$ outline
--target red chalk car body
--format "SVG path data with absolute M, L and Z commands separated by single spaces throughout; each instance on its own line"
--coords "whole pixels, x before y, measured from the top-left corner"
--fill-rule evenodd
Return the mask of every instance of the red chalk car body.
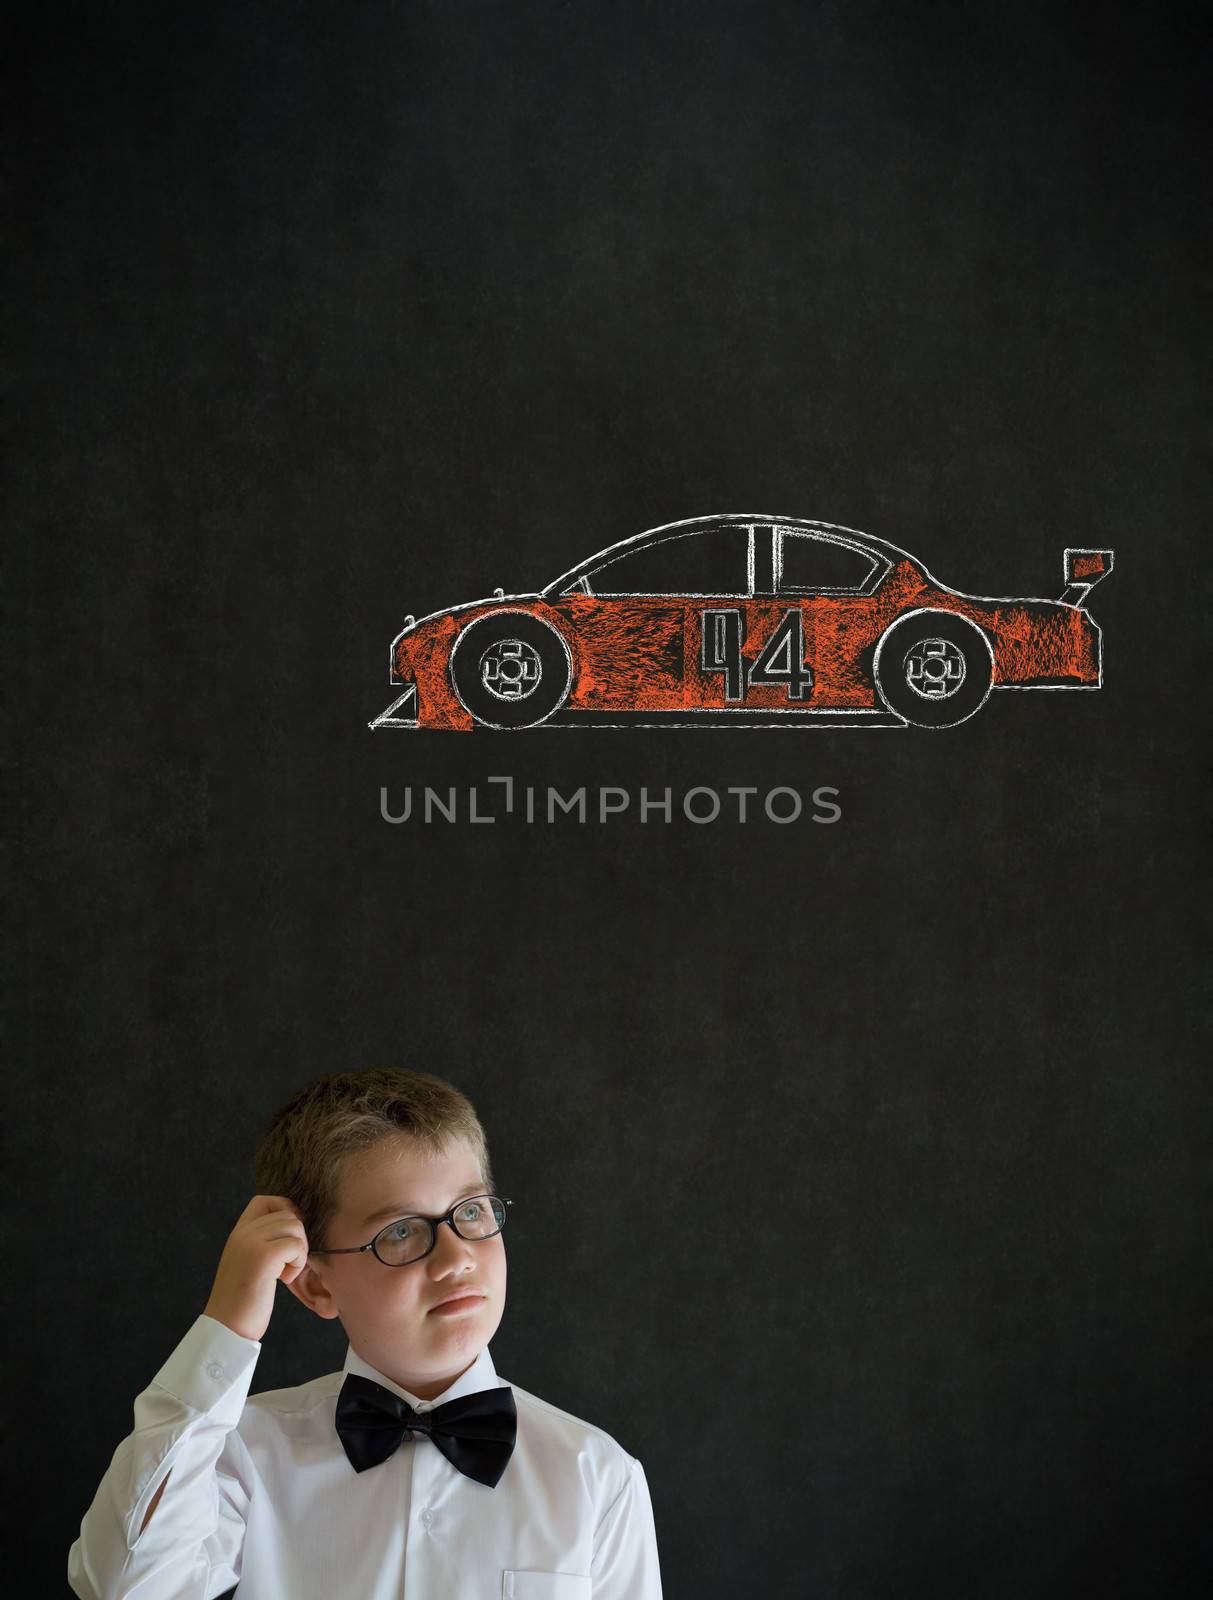
M 739 513 L 674 522 L 620 542 L 583 561 L 537 593 L 493 596 L 406 621 L 390 648 L 390 681 L 403 691 L 371 727 L 461 729 L 583 724 L 689 726 L 786 723 L 952 726 L 969 718 L 995 689 L 1095 689 L 1102 683 L 1102 635 L 1085 608 L 1090 588 L 1112 570 L 1113 551 L 1067 548 L 1063 560 L 1065 588 L 1059 599 L 992 599 L 967 595 L 942 584 L 909 552 L 854 529 L 803 519 Z

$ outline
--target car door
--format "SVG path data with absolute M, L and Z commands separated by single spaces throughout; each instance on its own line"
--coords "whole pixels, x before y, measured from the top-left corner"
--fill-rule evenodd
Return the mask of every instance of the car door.
M 772 528 L 772 590 L 780 625 L 790 636 L 787 654 L 794 653 L 798 635 L 803 648 L 803 660 L 812 680 L 801 702 L 806 708 L 818 710 L 866 709 L 876 705 L 870 658 L 877 626 L 875 596 L 891 567 L 888 558 L 861 542 L 834 531 L 811 527 L 777 526 Z
M 865 679 L 859 658 L 871 641 L 874 593 L 890 563 L 860 542 L 826 529 L 760 522 L 751 529 L 750 552 L 751 594 L 732 605 L 704 601 L 698 618 L 701 638 L 697 668 L 701 686 L 700 703 L 728 711 L 777 714 L 870 708 L 875 703 L 870 671 Z
M 685 531 L 671 530 L 604 557 L 602 565 L 588 569 L 551 605 L 566 618 L 577 664 L 577 680 L 568 705 L 574 710 L 625 712 L 671 712 L 726 704 L 722 680 L 699 671 L 703 611 L 733 608 L 749 603 L 753 581 L 752 527 L 725 521 Z

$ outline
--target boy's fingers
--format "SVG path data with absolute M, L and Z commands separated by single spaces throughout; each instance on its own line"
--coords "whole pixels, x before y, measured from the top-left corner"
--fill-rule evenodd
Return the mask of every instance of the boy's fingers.
M 273 1212 L 287 1211 L 297 1217 L 299 1213 L 293 1202 L 286 1197 L 274 1195 L 254 1195 L 240 1215 L 238 1222 L 252 1219 Z
M 297 1219 L 281 1213 L 275 1213 L 252 1219 L 234 1229 L 230 1239 L 233 1244 L 254 1248 L 287 1238 L 306 1240 L 306 1234 L 302 1223 Z
M 290 1235 L 300 1237 L 304 1236 L 304 1228 L 300 1219 L 281 1212 L 275 1212 L 250 1220 L 244 1231 L 268 1238 L 284 1237 Z

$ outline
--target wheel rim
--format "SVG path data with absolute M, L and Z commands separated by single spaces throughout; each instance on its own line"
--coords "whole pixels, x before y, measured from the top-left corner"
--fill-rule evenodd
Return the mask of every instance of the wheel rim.
M 907 653 L 904 660 L 904 674 L 907 687 L 920 698 L 931 701 L 944 701 L 955 695 L 963 685 L 966 674 L 965 658 L 962 650 L 952 641 L 940 638 L 930 638 L 919 641 Z
M 501 640 L 489 646 L 481 655 L 478 666 L 480 681 L 485 690 L 496 699 L 508 703 L 517 703 L 529 697 L 539 685 L 542 677 L 542 664 L 538 652 L 524 640 L 515 638 Z

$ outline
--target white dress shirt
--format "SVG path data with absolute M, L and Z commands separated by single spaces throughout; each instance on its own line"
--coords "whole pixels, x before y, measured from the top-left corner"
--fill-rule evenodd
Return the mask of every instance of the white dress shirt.
M 333 1419 L 345 1371 L 373 1379 L 424 1412 L 458 1397 L 501 1384 L 487 1350 L 441 1396 L 420 1401 L 349 1351 L 343 1372 L 249 1398 L 248 1389 L 261 1346 L 203 1314 L 135 1404 L 135 1430 L 117 1449 L 69 1554 L 68 1582 L 82 1600 L 213 1600 L 239 1583 L 238 1600 L 577 1600 L 661 1600 L 652 1507 L 642 1466 L 608 1435 L 511 1385 L 518 1413 L 516 1446 L 500 1482 L 491 1489 L 459 1473 L 429 1439 L 406 1439 L 388 1461 L 357 1474 L 345 1456 Z M 152 1520 L 142 1527 L 150 1502 L 172 1469 Z

